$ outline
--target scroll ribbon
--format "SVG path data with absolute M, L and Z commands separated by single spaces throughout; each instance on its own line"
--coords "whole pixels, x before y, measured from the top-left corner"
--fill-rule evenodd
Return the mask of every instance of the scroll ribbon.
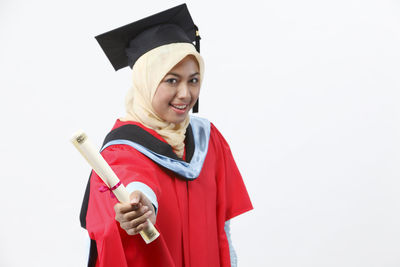
M 103 192 L 110 191 L 110 195 L 112 198 L 116 198 L 116 197 L 112 191 L 116 189 L 121 185 L 121 181 L 120 180 L 117 184 L 110 188 L 104 185 L 103 185 L 99 187 L 99 191 L 103 193 Z

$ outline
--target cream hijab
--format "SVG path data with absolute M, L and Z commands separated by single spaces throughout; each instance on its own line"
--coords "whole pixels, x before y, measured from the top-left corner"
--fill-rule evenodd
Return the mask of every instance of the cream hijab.
M 199 64 L 200 82 L 202 81 L 204 72 L 204 63 L 202 58 L 193 45 L 188 43 L 173 43 L 154 48 L 143 55 L 136 61 L 133 67 L 133 86 L 128 92 L 125 103 L 127 115 L 122 120 L 136 121 L 149 128 L 154 130 L 167 141 L 177 155 L 182 158 L 184 150 L 184 142 L 186 129 L 190 120 L 189 116 L 181 123 L 177 124 L 166 122 L 157 115 L 152 106 L 152 101 L 159 84 L 167 73 L 184 58 L 189 55 L 194 55 Z

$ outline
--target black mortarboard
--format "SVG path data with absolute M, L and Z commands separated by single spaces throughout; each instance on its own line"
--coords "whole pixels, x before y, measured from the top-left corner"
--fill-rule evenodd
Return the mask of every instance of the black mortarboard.
M 185 3 L 172 8 L 121 27 L 102 34 L 95 37 L 113 66 L 116 71 L 129 65 L 131 68 L 139 57 L 152 49 L 166 44 L 183 42 L 190 43 L 196 42 L 196 48 L 199 52 L 199 43 L 200 37 L 198 34 L 198 30 L 192 19 Z

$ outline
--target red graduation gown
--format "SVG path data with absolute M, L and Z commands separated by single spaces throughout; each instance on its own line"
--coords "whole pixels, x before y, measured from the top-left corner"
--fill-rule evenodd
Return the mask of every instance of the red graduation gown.
M 134 181 L 138 181 L 147 184 L 155 193 L 159 204 L 157 214 L 156 227 L 160 233 L 160 237 L 146 246 L 140 235 L 130 236 L 120 228 L 119 224 L 115 219 L 115 213 L 113 207 L 118 201 L 107 193 L 101 193 L 98 189 L 103 183 L 94 171 L 90 179 L 90 195 L 86 220 L 86 227 L 91 239 L 96 241 L 98 254 L 96 266 L 137 267 L 148 266 L 179 267 L 230 266 L 229 246 L 224 229 L 225 222 L 238 215 L 253 208 L 241 176 L 235 163 L 228 144 L 215 126 L 211 124 L 211 128 L 208 152 L 199 177 L 191 181 L 184 180 L 171 171 L 161 167 L 133 148 L 127 145 L 113 145 L 106 148 L 102 154 L 125 186 Z M 118 120 L 113 129 L 126 124 L 134 124 L 138 125 L 160 140 L 166 141 L 154 131 L 134 122 L 122 122 Z

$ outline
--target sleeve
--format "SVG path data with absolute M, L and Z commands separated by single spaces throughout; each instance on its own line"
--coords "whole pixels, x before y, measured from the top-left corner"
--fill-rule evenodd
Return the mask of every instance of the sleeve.
M 212 123 L 211 128 L 211 143 L 215 152 L 216 162 L 217 204 L 217 212 L 218 230 L 220 249 L 221 266 L 235 266 L 236 258 L 230 239 L 230 235 L 225 230 L 226 222 L 235 217 L 254 208 L 251 203 L 251 202 L 244 183 L 242 177 L 234 160 L 232 153 L 228 144 L 222 135 Z
M 121 228 L 115 218 L 114 206 L 118 201 L 107 192 L 101 192 L 97 189 L 104 184 L 94 171 L 90 179 L 90 193 L 88 209 L 86 217 L 86 225 L 90 238 L 95 241 L 97 249 L 97 257 L 96 266 L 118 266 L 125 267 L 130 266 L 134 263 L 137 266 L 175 266 L 161 233 L 160 237 L 151 243 L 146 245 L 140 235 L 130 236 Z M 111 146 L 102 152 L 103 156 L 124 185 L 127 185 L 134 182 L 138 182 L 147 185 L 157 198 L 161 193 L 156 177 L 154 167 L 151 162 L 140 153 L 129 147 L 122 145 Z
M 109 147 L 102 152 L 102 154 L 105 159 L 110 165 L 123 184 L 127 187 L 129 184 L 134 183 L 132 189 L 138 188 L 140 183 L 146 185 L 140 188 L 141 189 L 145 188 L 148 193 L 152 191 L 151 196 L 157 198 L 162 193 L 157 179 L 154 175 L 155 171 L 155 165 L 145 156 L 131 147 L 124 145 L 115 145 Z
M 233 157 L 232 153 L 228 144 L 220 132 L 212 124 L 212 135 L 214 146 L 216 146 L 218 163 L 217 170 L 218 198 L 219 209 L 223 215 L 224 222 L 225 222 L 243 213 L 253 209 L 249 196 L 241 175 Z

